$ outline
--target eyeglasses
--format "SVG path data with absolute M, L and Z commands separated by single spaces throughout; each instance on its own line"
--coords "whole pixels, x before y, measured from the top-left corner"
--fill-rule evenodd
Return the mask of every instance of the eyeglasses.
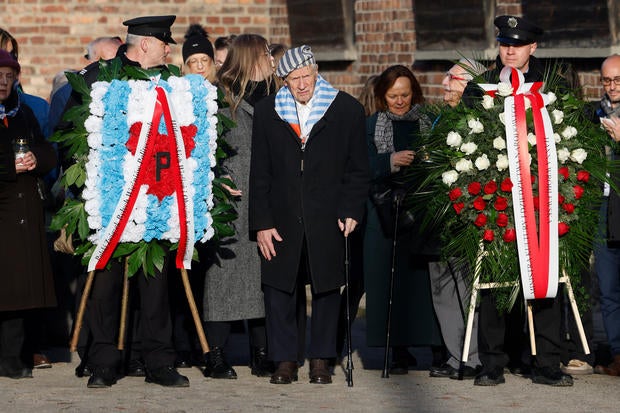
M 15 78 L 15 74 L 11 72 L 7 73 L 4 73 L 0 72 L 0 80 L 6 80 L 7 83 L 10 83 L 14 81 L 16 77 Z
M 197 58 L 192 58 L 187 61 L 187 63 L 189 66 L 193 66 L 199 64 L 197 63 L 201 63 L 203 66 L 207 66 L 210 60 L 211 59 L 207 56 L 205 56 L 199 59 Z
M 609 86 L 613 80 L 614 85 L 616 86 L 620 86 L 620 76 L 618 76 L 613 78 L 603 77 L 600 79 L 602 84 L 605 86 Z
M 445 76 L 446 76 L 451 80 L 465 81 L 469 81 L 469 79 L 467 79 L 461 76 L 452 74 L 451 72 L 446 72 Z M 466 75 L 464 74 L 459 74 L 462 75 Z

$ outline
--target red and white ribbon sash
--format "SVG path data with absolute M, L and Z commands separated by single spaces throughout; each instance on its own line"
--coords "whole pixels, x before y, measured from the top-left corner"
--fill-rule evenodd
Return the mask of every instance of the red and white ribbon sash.
M 500 74 L 500 82 L 512 84 L 512 94 L 504 99 L 504 116 L 510 175 L 513 185 L 512 191 L 513 209 L 520 269 L 524 298 L 529 299 L 552 298 L 557 294 L 559 268 L 558 239 L 558 173 L 557 156 L 551 120 L 545 106 L 548 102 L 547 95 L 539 92 L 543 82 L 525 83 L 523 74 L 517 69 L 504 67 Z M 534 204 L 534 196 L 530 164 L 531 160 L 528 147 L 528 136 L 526 116 L 526 98 L 531 104 L 532 114 L 536 138 L 539 207 L 538 214 L 538 226 Z M 497 85 L 480 85 L 486 90 L 497 89 Z
M 135 158 L 137 167 L 130 170 L 125 170 L 125 184 L 120 198 L 110 222 L 106 228 L 103 236 L 99 241 L 88 264 L 88 271 L 99 270 L 105 267 L 117 246 L 133 210 L 141 188 L 145 183 L 148 171 L 147 164 L 148 160 L 154 159 L 156 155 L 155 141 L 160 122 L 163 116 L 167 133 L 174 136 L 172 148 L 176 156 L 171 156 L 170 167 L 173 172 L 175 192 L 179 217 L 180 235 L 176 259 L 177 268 L 191 269 L 191 262 L 193 253 L 194 235 L 193 219 L 187 219 L 193 216 L 193 205 L 189 190 L 188 180 L 185 169 L 186 157 L 182 134 L 174 118 L 174 114 L 169 105 L 167 95 L 164 89 L 158 86 L 154 88 L 156 93 L 145 113 L 153 113 L 152 119 L 142 127 L 136 149 Z

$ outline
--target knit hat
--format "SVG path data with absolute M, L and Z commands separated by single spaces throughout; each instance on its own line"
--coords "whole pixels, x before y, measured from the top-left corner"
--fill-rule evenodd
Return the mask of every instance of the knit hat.
M 19 73 L 21 69 L 20 65 L 10 53 L 4 50 L 0 50 L 0 67 L 10 67 L 14 69 Z
M 186 62 L 191 55 L 198 53 L 203 53 L 208 55 L 212 59 L 214 59 L 214 50 L 207 33 L 202 27 L 201 25 L 195 24 L 190 26 L 185 36 L 185 41 L 182 47 L 182 52 L 183 62 Z
M 277 76 L 284 78 L 293 71 L 299 68 L 310 65 L 316 64 L 315 59 L 310 47 L 311 46 L 303 45 L 296 48 L 288 49 L 280 59 L 276 73 Z

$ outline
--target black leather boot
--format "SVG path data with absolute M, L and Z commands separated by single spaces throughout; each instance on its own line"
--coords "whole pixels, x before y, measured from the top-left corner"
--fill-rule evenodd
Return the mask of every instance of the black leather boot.
M 229 365 L 225 358 L 223 349 L 219 347 L 210 348 L 210 352 L 206 354 L 206 365 L 203 374 L 206 377 L 218 379 L 236 379 L 237 375 L 233 367 Z
M 260 377 L 266 377 L 270 376 L 274 373 L 275 369 L 274 363 L 270 360 L 268 360 L 267 352 L 266 348 L 262 347 L 251 347 L 251 353 L 250 362 L 251 374 Z

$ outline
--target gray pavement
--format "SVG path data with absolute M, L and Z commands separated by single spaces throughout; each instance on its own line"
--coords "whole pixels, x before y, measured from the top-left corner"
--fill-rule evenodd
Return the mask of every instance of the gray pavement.
M 465 411 L 488 412 L 508 411 L 513 412 L 620 412 L 620 378 L 596 375 L 576 376 L 574 386 L 570 388 L 556 388 L 534 384 L 530 380 L 507 374 L 505 384 L 489 388 L 473 386 L 473 382 L 429 377 L 430 352 L 425 349 L 412 349 L 418 360 L 418 367 L 407 375 L 381 379 L 383 350 L 364 347 L 365 324 L 362 318 L 354 323 L 354 387 L 348 387 L 341 367 L 335 369 L 334 383 L 330 385 L 313 385 L 308 383 L 307 363 L 300 369 L 300 381 L 289 385 L 273 385 L 265 378 L 253 377 L 247 366 L 247 340 L 243 334 L 233 334 L 228 352 L 239 376 L 237 380 L 205 379 L 198 368 L 180 369 L 181 373 L 188 376 L 191 384 L 189 388 L 168 388 L 145 383 L 143 378 L 126 377 L 109 389 L 87 389 L 86 384 L 87 379 L 74 377 L 74 370 L 78 362 L 76 354 L 71 355 L 64 349 L 55 349 L 51 354 L 53 360 L 65 360 L 55 362 L 52 368 L 35 370 L 33 379 L 14 380 L 0 377 L 0 412 L 266 412 L 270 411 L 293 412 L 461 412 Z

